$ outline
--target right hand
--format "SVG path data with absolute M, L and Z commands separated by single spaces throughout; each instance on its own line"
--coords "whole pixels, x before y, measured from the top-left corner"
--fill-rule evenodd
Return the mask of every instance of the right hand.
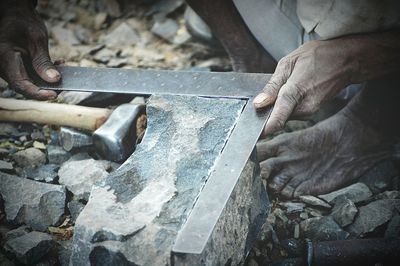
M 59 82 L 61 75 L 56 69 L 50 59 L 48 48 L 48 37 L 46 27 L 31 3 L 31 1 L 16 1 L 11 7 L 9 6 L 3 11 L 3 15 L 0 19 L 0 77 L 6 80 L 11 88 L 20 93 L 28 97 L 43 100 L 53 99 L 58 96 L 54 91 L 48 90 L 43 90 L 33 84 L 28 74 L 30 68 L 45 81 L 51 83 Z

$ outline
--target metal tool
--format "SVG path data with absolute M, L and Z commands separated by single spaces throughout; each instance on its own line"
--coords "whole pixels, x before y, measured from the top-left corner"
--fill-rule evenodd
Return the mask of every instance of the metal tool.
M 398 265 L 400 258 L 400 238 L 374 238 L 370 239 L 356 239 L 314 242 L 308 239 L 306 241 L 291 239 L 285 245 L 290 257 L 270 264 L 274 266 L 293 265 L 304 266 L 302 265 L 321 266 L 349 265 Z
M 247 104 L 243 110 L 236 125 L 203 189 L 183 227 L 178 235 L 173 249 L 174 253 L 200 254 L 205 246 L 240 176 L 250 156 L 270 114 L 270 108 L 257 113 L 250 101 L 260 92 L 270 78 L 269 74 L 193 72 L 138 70 L 96 68 L 68 67 L 59 67 L 63 80 L 56 85 L 41 83 L 41 87 L 56 90 L 91 91 L 102 92 L 125 93 L 144 95 L 161 94 L 188 95 L 219 98 L 233 98 L 246 100 Z
M 0 121 L 23 122 L 68 126 L 93 131 L 92 138 L 84 138 L 85 135 L 77 133 L 74 130 L 66 129 L 61 130 L 61 134 L 64 135 L 62 146 L 69 151 L 75 147 L 89 146 L 93 143 L 95 149 L 98 154 L 105 159 L 116 162 L 120 162 L 129 157 L 136 147 L 137 133 L 137 122 L 140 117 L 145 114 L 145 105 L 141 103 L 137 104 L 129 103 L 118 106 L 114 111 L 104 108 L 97 108 L 62 104 L 33 101 L 9 99 L 0 98 Z

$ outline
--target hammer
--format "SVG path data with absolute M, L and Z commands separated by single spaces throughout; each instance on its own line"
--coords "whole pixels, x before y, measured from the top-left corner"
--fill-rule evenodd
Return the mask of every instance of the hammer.
M 136 145 L 137 137 L 143 133 L 138 124 L 142 122 L 145 117 L 145 104 L 129 103 L 120 105 L 114 111 L 106 108 L 97 108 L 64 104 L 0 98 L 0 121 L 30 123 L 47 124 L 59 126 L 67 126 L 81 129 L 93 132 L 92 139 L 96 152 L 102 157 L 108 160 L 116 162 L 121 162 L 131 155 L 134 150 Z

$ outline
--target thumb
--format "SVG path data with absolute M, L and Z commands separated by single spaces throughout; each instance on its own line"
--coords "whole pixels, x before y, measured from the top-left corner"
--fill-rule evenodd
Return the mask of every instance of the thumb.
M 51 61 L 48 50 L 47 45 L 47 41 L 46 44 L 37 44 L 35 49 L 31 53 L 32 61 L 32 65 L 37 74 L 44 80 L 51 83 L 57 82 L 59 81 L 61 76 L 60 74 Z
M 281 87 L 285 84 L 289 77 L 291 72 L 291 68 L 288 60 L 284 58 L 278 62 L 278 64 L 274 74 L 271 77 L 267 84 L 264 88 L 263 91 L 256 96 L 253 101 L 253 105 L 257 108 L 261 108 L 269 106 L 273 104 L 276 100 L 280 91 Z

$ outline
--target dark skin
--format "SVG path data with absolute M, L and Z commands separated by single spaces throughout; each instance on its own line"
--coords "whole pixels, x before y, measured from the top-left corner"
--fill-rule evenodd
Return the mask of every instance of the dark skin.
M 0 4 L 1 9 L 0 20 L 0 77 L 6 80 L 11 88 L 31 98 L 42 100 L 54 99 L 58 95 L 53 91 L 47 90 L 43 90 L 33 84 L 31 79 L 28 73 L 32 70 L 40 77 L 51 84 L 59 81 L 61 77 L 51 61 L 48 50 L 48 37 L 46 27 L 34 8 L 33 1 L 27 0 L 17 0 L 13 1 L 3 0 Z

